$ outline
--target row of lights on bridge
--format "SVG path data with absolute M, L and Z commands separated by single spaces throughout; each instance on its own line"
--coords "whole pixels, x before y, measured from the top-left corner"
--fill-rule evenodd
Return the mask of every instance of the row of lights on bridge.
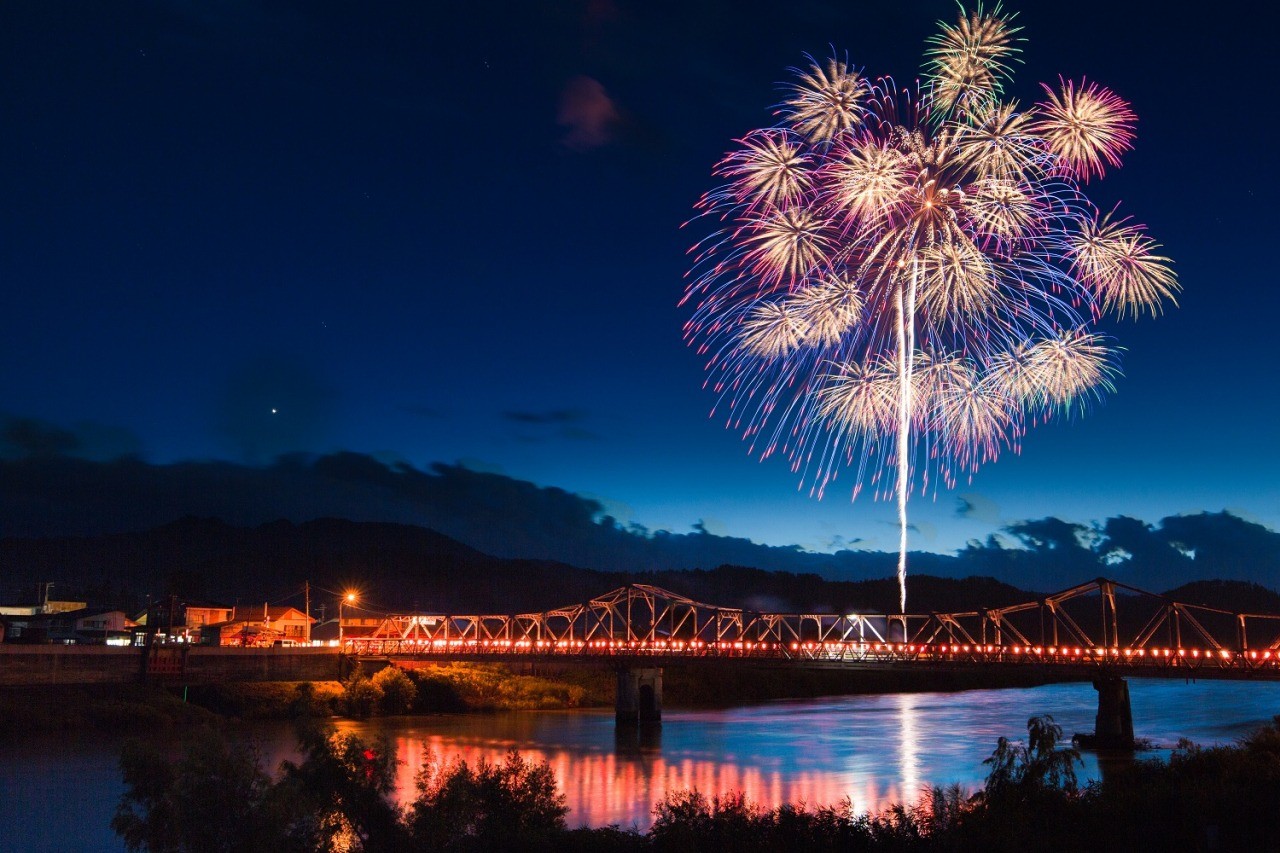
M 430 646 L 434 650 L 482 649 L 486 650 L 531 649 L 553 650 L 580 649 L 655 651 L 713 650 L 722 651 L 780 651 L 787 647 L 792 652 L 911 654 L 962 654 L 1032 656 L 1047 656 L 1055 658 L 1096 658 L 1115 657 L 1212 659 L 1216 656 L 1229 661 L 1237 652 L 1218 650 L 1155 648 L 1077 647 L 1006 646 L 986 645 L 819 642 L 793 642 L 789 644 L 746 641 L 665 641 L 567 640 L 387 639 L 374 638 L 351 641 L 360 646 L 378 646 L 390 642 L 422 648 Z M 1280 660 L 1280 654 L 1269 650 L 1260 653 L 1256 650 L 1240 654 L 1252 660 Z

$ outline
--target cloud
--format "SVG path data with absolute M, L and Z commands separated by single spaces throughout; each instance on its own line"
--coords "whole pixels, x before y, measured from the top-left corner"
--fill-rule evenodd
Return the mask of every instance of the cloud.
M 70 456 L 104 461 L 141 454 L 142 446 L 140 439 L 128 429 L 87 420 L 77 422 L 69 429 L 38 418 L 6 415 L 0 414 L 0 459 L 18 459 L 34 457 Z
M 1000 521 L 1000 513 L 998 505 L 989 499 L 977 493 L 960 494 L 956 498 L 956 515 L 961 518 L 974 520 L 997 525 Z
M 719 519 L 712 517 L 705 517 L 695 522 L 692 526 L 693 530 L 698 533 L 710 535 L 722 535 L 727 533 L 728 528 L 726 524 Z
M 561 93 L 557 122 L 568 130 L 561 141 L 567 147 L 580 151 L 596 148 L 608 143 L 621 119 L 621 114 L 599 81 L 587 76 L 578 76 L 569 81 Z
M 501 414 L 503 418 L 512 422 L 524 424 L 568 424 L 580 422 L 588 416 L 584 411 L 576 409 L 558 409 L 542 412 L 518 411 L 506 411 Z
M 133 458 L 104 463 L 59 456 L 0 461 L 0 535 L 29 537 L 90 535 L 145 530 L 186 516 L 215 517 L 240 526 L 254 526 L 282 518 L 296 522 L 329 517 L 414 524 L 433 529 L 493 556 L 557 560 L 587 568 L 636 572 L 681 568 L 711 568 L 726 564 L 845 578 L 887 575 L 893 562 L 874 552 L 813 553 L 796 546 L 771 546 L 699 529 L 689 533 L 651 532 L 639 525 L 619 523 L 607 514 L 606 503 L 582 495 L 464 466 L 436 463 L 425 470 L 363 454 L 346 452 L 325 455 L 289 454 L 264 467 L 220 461 L 154 465 Z M 944 574 L 952 558 L 916 554 L 918 570 Z
M 824 545 L 824 550 L 834 551 L 847 550 L 851 549 L 866 541 L 863 537 L 847 537 L 841 534 L 833 534 Z
M 430 528 L 492 556 L 560 561 L 584 568 L 635 573 L 729 565 L 838 579 L 886 578 L 893 575 L 897 552 L 861 549 L 819 554 L 796 545 L 770 546 L 720 532 L 714 520 L 706 519 L 677 534 L 615 519 L 619 506 L 558 488 L 541 486 L 471 464 L 435 464 L 423 469 L 398 460 L 348 452 L 323 455 L 289 454 L 266 466 L 213 461 L 151 464 L 134 457 L 101 462 L 56 453 L 69 444 L 67 434 L 41 430 L 25 446 L 55 451 L 0 460 L 0 537 L 80 536 L 145 530 L 188 516 L 219 518 L 237 526 L 256 526 L 282 518 L 296 523 L 328 517 L 410 524 Z M 994 577 L 1023 589 L 1050 592 L 1103 575 L 1158 593 L 1198 579 L 1219 578 L 1280 586 L 1280 533 L 1225 512 L 1171 516 L 1152 523 L 1121 516 L 1088 526 L 1052 517 L 1015 522 L 1004 528 L 1010 541 L 994 534 L 952 556 L 913 551 L 909 558 L 911 575 Z
M 7 458 L 43 457 L 68 454 L 79 449 L 80 442 L 72 432 L 45 421 L 29 417 L 6 417 L 0 429 L 0 454 Z
M 534 443 L 556 437 L 572 441 L 592 441 L 600 439 L 600 435 L 580 425 L 588 416 L 586 411 L 578 409 L 557 409 L 542 412 L 524 411 L 504 411 L 501 417 L 508 422 L 523 427 L 535 428 L 534 432 L 523 431 L 516 435 L 517 440 L 528 443 Z

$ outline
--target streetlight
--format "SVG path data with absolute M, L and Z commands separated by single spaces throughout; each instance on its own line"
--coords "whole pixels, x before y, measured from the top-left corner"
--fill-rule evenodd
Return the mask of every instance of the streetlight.
M 343 607 L 348 604 L 354 605 L 358 599 L 357 594 L 353 591 L 349 591 L 339 599 L 339 605 L 338 609 L 339 617 L 339 633 L 338 637 L 340 648 L 343 644 Z

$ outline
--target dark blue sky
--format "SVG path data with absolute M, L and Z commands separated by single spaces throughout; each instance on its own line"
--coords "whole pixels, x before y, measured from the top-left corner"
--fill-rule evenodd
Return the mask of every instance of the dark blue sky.
M 937 18 L 955 16 L 952 2 L 626 2 L 325 3 L 189 2 L 113 3 L 15 0 L 0 7 L 0 282 L 0 411 L 77 429 L 91 454 L 133 452 L 153 461 L 218 458 L 264 462 L 280 451 L 352 449 L 425 464 L 456 461 L 596 497 L 621 519 L 682 532 L 702 518 L 709 530 L 773 544 L 895 546 L 894 507 L 862 499 L 850 505 L 851 477 L 839 480 L 820 504 L 799 491 L 785 461 L 754 462 L 737 436 L 712 419 L 700 360 L 680 340 L 685 249 L 705 232 L 680 230 L 730 140 L 767 123 L 788 68 L 834 46 L 871 73 L 913 77 Z M 1185 290 L 1180 307 L 1162 317 L 1108 327 L 1127 351 L 1117 393 L 1082 419 L 1032 430 L 1019 457 L 1008 453 L 956 490 L 913 502 L 917 547 L 946 551 L 1014 520 L 1052 515 L 1083 522 L 1123 513 L 1145 518 L 1224 507 L 1280 528 L 1280 470 L 1273 371 L 1277 308 L 1271 177 L 1277 127 L 1269 87 L 1279 13 L 1264 4 L 1176 13 L 1164 2 L 1013 4 L 1028 41 L 1011 93 L 1033 100 L 1040 80 L 1086 76 L 1114 88 L 1139 113 L 1138 140 L 1124 167 L 1088 189 L 1103 208 L 1122 200 L 1175 260 Z

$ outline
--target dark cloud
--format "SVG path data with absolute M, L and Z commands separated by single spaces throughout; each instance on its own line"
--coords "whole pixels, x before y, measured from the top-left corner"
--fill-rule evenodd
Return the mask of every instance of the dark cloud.
M 0 537 L 89 535 L 149 529 L 185 516 L 215 517 L 239 526 L 254 526 L 281 518 L 298 522 L 327 517 L 412 524 L 430 528 L 493 556 L 557 560 L 586 568 L 633 572 L 740 566 L 841 579 L 890 577 L 896 568 L 897 553 L 852 550 L 818 554 L 796 546 L 769 546 L 714 532 L 701 520 L 683 534 L 613 519 L 599 500 L 464 465 L 434 464 L 424 470 L 405 462 L 354 453 L 285 455 L 266 467 L 214 461 L 153 465 L 132 457 L 103 462 L 57 454 L 70 434 L 42 431 L 27 446 L 54 448 L 54 452 L 0 460 Z M 1280 587 L 1280 533 L 1226 512 L 1167 517 L 1153 524 L 1121 516 L 1090 526 L 1051 517 L 1016 522 L 983 541 L 975 540 L 954 556 L 915 552 L 908 557 L 911 574 L 947 577 L 989 576 L 1022 588 L 1049 592 L 1104 575 L 1157 593 L 1199 579 L 1245 580 Z
M 828 539 L 824 546 L 824 550 L 835 551 L 850 549 L 867 540 L 861 537 L 849 537 L 839 534 L 835 534 Z
M 77 455 L 90 459 L 105 461 L 132 456 L 140 456 L 143 452 L 142 440 L 133 432 L 124 427 L 91 421 L 78 421 L 73 428 L 80 446 Z
M 291 454 L 263 467 L 225 462 L 191 462 L 157 466 L 132 458 L 103 463 L 57 456 L 0 462 L 0 536 L 65 536 L 143 530 L 186 516 L 215 517 L 245 527 L 283 518 L 296 522 L 325 517 L 406 523 L 429 527 L 493 556 L 551 559 L 604 570 L 649 571 L 676 568 L 707 568 L 730 564 L 835 577 L 881 576 L 892 572 L 896 556 L 854 551 L 826 554 L 808 552 L 796 546 L 766 546 L 741 538 L 711 534 L 703 527 L 688 533 L 649 530 L 638 524 L 623 525 L 607 515 L 602 501 L 461 465 L 434 464 L 425 470 L 356 453 L 320 455 Z M 953 558 L 921 553 L 915 559 L 920 570 L 944 575 Z
M 6 417 L 0 429 L 0 454 L 7 458 L 43 457 L 68 454 L 79 449 L 80 443 L 74 433 L 50 423 L 31 417 Z
M 1000 512 L 997 504 L 984 496 L 974 493 L 960 495 L 956 496 L 956 513 L 958 517 L 980 521 L 992 524 L 1000 523 Z
M 586 411 L 575 409 L 557 409 L 543 412 L 517 411 L 506 411 L 501 414 L 503 418 L 514 423 L 547 425 L 562 424 L 571 424 L 583 421 L 587 416 Z
M 569 81 L 562 92 L 557 120 L 567 131 L 561 142 L 569 148 L 581 151 L 603 146 L 611 140 L 615 129 L 621 118 L 621 114 L 600 82 L 590 77 L 578 76 Z
M 517 440 L 527 443 L 534 443 L 553 438 L 558 438 L 573 441 L 593 441 L 601 439 L 600 435 L 580 425 L 588 416 L 586 411 L 578 409 L 557 409 L 540 412 L 526 411 L 506 411 L 502 413 L 502 418 L 509 423 L 522 427 L 534 428 L 532 431 L 523 430 L 515 436 Z
M 142 454 L 141 440 L 128 429 L 92 421 L 79 421 L 69 429 L 37 418 L 0 415 L 0 459 L 17 459 L 33 457 L 72 456 L 103 461 Z

